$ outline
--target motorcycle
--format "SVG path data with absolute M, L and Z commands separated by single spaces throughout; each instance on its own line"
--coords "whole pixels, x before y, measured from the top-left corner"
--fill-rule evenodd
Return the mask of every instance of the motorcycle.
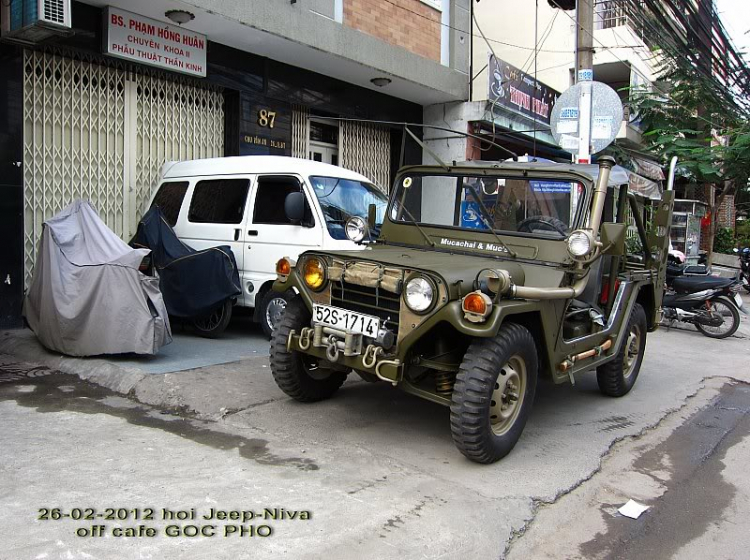
M 746 291 L 750 293 L 750 247 L 746 247 L 742 249 L 735 248 L 733 251 L 739 254 L 740 262 L 740 278 L 742 285 Z
M 685 274 L 686 267 L 675 262 L 670 255 L 670 261 L 667 268 L 667 290 L 663 299 L 664 318 L 670 325 L 677 321 L 693 324 L 705 336 L 718 339 L 727 338 L 736 332 L 740 323 L 739 311 L 742 307 L 743 302 L 739 294 L 740 285 L 738 279 L 716 277 L 700 274 L 695 275 Z

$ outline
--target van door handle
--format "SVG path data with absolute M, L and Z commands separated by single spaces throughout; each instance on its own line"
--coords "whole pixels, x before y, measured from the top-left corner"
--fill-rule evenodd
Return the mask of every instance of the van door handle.
M 258 230 L 249 230 L 248 232 L 248 236 L 257 236 L 258 234 Z
M 240 237 L 240 232 L 242 231 L 238 228 L 237 227 L 234 231 L 234 241 L 238 241 Z

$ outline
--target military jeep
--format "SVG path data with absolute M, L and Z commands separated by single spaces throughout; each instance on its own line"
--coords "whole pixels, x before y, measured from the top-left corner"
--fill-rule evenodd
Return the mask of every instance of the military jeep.
M 271 338 L 271 370 L 279 387 L 292 398 L 307 403 L 333 396 L 352 370 L 367 381 L 388 383 L 414 395 L 450 407 L 451 432 L 457 448 L 472 461 L 491 464 L 508 454 L 517 442 L 529 417 L 540 375 L 556 383 L 575 382 L 576 376 L 595 369 L 600 392 L 615 398 L 627 394 L 635 384 L 644 354 L 647 333 L 656 329 L 660 318 L 673 198 L 669 189 L 652 202 L 629 191 L 627 174 L 609 157 L 601 157 L 597 165 L 468 162 L 464 164 L 404 167 L 398 173 L 387 209 L 371 208 L 368 217 L 352 216 L 345 226 L 350 238 L 367 244 L 364 251 L 307 251 L 295 262 L 283 257 L 278 263 L 274 290 L 295 292 Z M 636 236 L 643 250 L 633 255 L 626 252 L 626 235 Z

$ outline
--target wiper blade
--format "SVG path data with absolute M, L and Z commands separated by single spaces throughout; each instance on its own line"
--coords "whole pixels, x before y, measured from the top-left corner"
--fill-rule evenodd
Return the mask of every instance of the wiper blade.
M 408 217 L 424 238 L 430 245 L 432 247 L 436 246 L 435 242 L 430 238 L 417 222 L 411 213 L 406 207 L 405 205 L 401 204 L 400 207 L 402 211 L 406 213 Z
M 479 205 L 485 223 L 496 239 L 514 259 L 518 256 L 514 251 L 510 249 L 495 231 L 492 223 L 492 219 L 488 210 L 481 199 L 476 189 L 473 185 L 464 185 L 471 190 L 472 194 Z

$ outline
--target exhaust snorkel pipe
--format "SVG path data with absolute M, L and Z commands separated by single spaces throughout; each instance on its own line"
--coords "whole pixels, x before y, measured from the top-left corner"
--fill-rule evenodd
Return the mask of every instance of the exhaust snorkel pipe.
M 541 288 L 514 285 L 511 278 L 507 271 L 499 271 L 499 293 L 513 297 L 536 300 L 567 299 L 573 299 L 579 297 L 586 287 L 589 276 L 588 270 L 584 270 L 582 261 L 576 264 L 576 272 L 584 272 L 583 276 L 578 279 L 570 286 L 554 288 Z M 615 164 L 615 159 L 610 156 L 603 156 L 598 159 L 599 173 L 593 194 L 592 207 L 587 228 L 592 235 L 593 239 L 597 238 L 601 222 L 611 170 Z

